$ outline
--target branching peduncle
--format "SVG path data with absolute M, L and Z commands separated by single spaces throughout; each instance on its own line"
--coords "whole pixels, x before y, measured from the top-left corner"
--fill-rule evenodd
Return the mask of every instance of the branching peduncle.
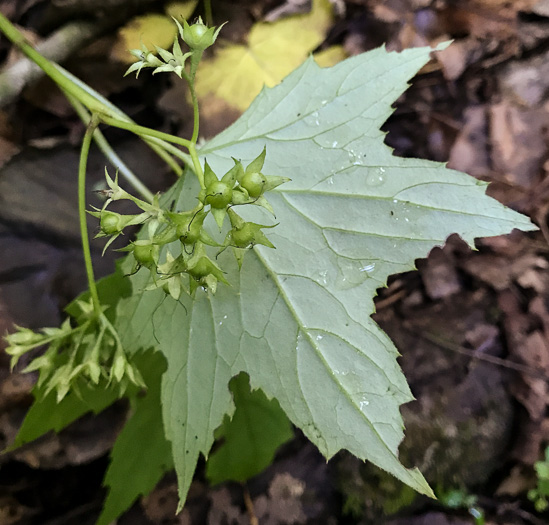
M 98 116 L 102 122 L 111 126 L 127 130 L 143 137 L 148 137 L 160 139 L 167 142 L 177 144 L 185 147 L 189 150 L 190 157 L 175 148 L 170 148 L 170 153 L 177 155 L 188 164 L 192 164 L 194 170 L 202 188 L 204 188 L 204 178 L 203 171 L 198 158 L 195 145 L 196 139 L 189 141 L 189 140 L 132 123 L 125 122 L 105 115 Z M 195 112 L 196 116 L 195 123 L 195 129 L 197 135 L 198 133 L 198 105 L 195 98 Z
M 89 289 L 95 314 L 98 318 L 102 312 L 97 290 L 94 274 L 91 255 L 87 224 L 86 201 L 86 171 L 90 145 L 99 122 L 96 116 L 92 116 L 83 139 L 80 157 L 78 175 L 78 204 L 80 228 L 83 253 Z
M 23 35 L 4 15 L 0 13 L 0 31 L 30 59 L 36 64 L 61 87 L 80 101 L 91 110 L 106 113 L 114 113 L 111 107 L 108 107 L 91 94 L 75 83 L 64 77 L 59 71 L 59 67 L 48 60 L 37 51 L 33 47 L 26 39 Z
M 42 55 L 26 40 L 24 36 L 5 16 L 0 13 L 0 31 L 32 61 L 42 69 L 65 93 L 70 95 L 91 112 L 103 114 L 131 124 L 131 119 L 123 112 L 94 90 L 57 64 L 50 61 Z M 159 138 L 143 137 L 145 142 L 159 157 L 163 159 L 178 176 L 182 176 L 183 170 L 168 152 L 169 146 Z

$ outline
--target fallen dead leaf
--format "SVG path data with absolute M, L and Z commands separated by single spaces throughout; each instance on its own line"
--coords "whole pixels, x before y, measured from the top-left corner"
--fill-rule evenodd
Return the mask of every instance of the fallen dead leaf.
M 307 519 L 302 506 L 301 499 L 305 490 L 305 483 L 288 473 L 282 473 L 276 475 L 272 481 L 268 491 L 268 496 L 262 495 L 254 500 L 254 505 L 257 517 L 262 525 L 276 525 L 283 523 L 290 525 L 295 525 L 305 523 Z
M 448 167 L 468 173 L 473 176 L 479 176 L 489 172 L 489 154 L 487 140 L 487 112 L 484 104 L 467 108 L 464 114 L 464 123 L 460 132 L 451 149 Z
M 524 472 L 524 467 L 520 465 L 515 465 L 507 477 L 499 485 L 495 493 L 496 495 L 507 496 L 511 496 L 515 497 L 526 492 L 532 485 L 531 472 L 529 475 Z
M 461 286 L 455 266 L 455 262 L 451 259 L 447 252 L 441 249 L 435 248 L 430 254 L 421 269 L 421 275 L 428 296 L 434 300 L 446 298 L 460 291 Z
M 547 146 L 543 131 L 549 127 L 549 114 L 538 109 L 524 109 L 513 106 L 507 100 L 493 105 L 490 109 L 490 139 L 493 150 L 492 155 L 494 169 L 504 173 L 509 183 L 527 187 L 532 186 L 539 173 L 547 154 Z
M 479 40 L 472 39 L 464 39 L 456 41 L 450 46 L 436 54 L 436 59 L 441 64 L 445 78 L 452 81 L 460 77 L 467 67 L 478 59 L 482 54 L 482 46 Z
M 212 525 L 221 525 L 226 523 L 230 523 L 234 525 L 249 525 L 249 520 L 247 516 L 241 512 L 240 508 L 233 504 L 230 492 L 226 487 L 222 486 L 222 487 L 212 492 L 209 497 L 211 503 L 211 507 L 208 514 L 208 523 Z
M 516 399 L 525 407 L 533 421 L 540 421 L 545 414 L 547 403 L 549 399 L 549 386 L 546 379 L 535 377 L 529 374 L 522 374 L 511 383 L 511 390 Z M 529 366 L 533 369 L 549 375 L 549 350 L 545 339 L 539 331 L 535 331 L 524 338 L 521 342 L 520 347 L 513 348 L 513 356 L 520 359 L 523 363 Z
M 249 33 L 246 45 L 232 44 L 218 47 L 214 58 L 203 61 L 196 77 L 196 90 L 200 98 L 213 94 L 222 99 L 237 110 L 244 111 L 265 85 L 271 87 L 277 84 L 288 74 L 303 62 L 312 51 L 324 40 L 326 32 L 332 23 L 332 10 L 327 0 L 314 0 L 310 13 L 288 17 L 273 23 L 260 22 L 254 25 Z

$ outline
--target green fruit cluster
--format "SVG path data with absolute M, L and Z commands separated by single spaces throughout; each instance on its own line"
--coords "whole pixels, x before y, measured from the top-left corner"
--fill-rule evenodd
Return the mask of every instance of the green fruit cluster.
M 245 168 L 239 160 L 234 159 L 234 166 L 219 179 L 209 164 L 205 161 L 202 187 L 197 197 L 199 202 L 192 210 L 174 211 L 162 208 L 158 196 L 151 205 L 134 197 L 119 187 L 117 177 L 114 181 L 106 172 L 106 178 L 109 189 L 104 192 L 109 198 L 101 210 L 89 212 L 100 220 L 98 237 L 110 237 L 107 246 L 128 226 L 145 223 L 149 238 L 140 238 L 120 250 L 131 253 L 134 260 L 134 273 L 145 267 L 149 271 L 152 279 L 148 289 L 160 288 L 177 300 L 183 292 L 191 294 L 199 287 L 215 293 L 218 282 L 229 284 L 222 269 L 216 261 L 218 255 L 227 248 L 231 247 L 238 263 L 242 264 L 245 251 L 257 244 L 275 248 L 261 229 L 275 227 L 245 221 L 233 210 L 237 206 L 250 205 L 261 206 L 273 212 L 264 194 L 290 179 L 282 177 L 268 176 L 261 173 L 266 153 L 265 149 Z M 121 215 L 106 208 L 113 200 L 130 199 L 143 211 L 139 214 Z M 223 242 L 217 241 L 207 230 L 205 221 L 210 214 L 221 232 L 225 222 L 225 217 L 229 218 L 230 227 Z M 208 253 L 207 247 L 218 248 L 216 256 L 212 258 Z
M 183 26 L 174 18 L 180 37 L 191 50 L 183 54 L 179 41 L 175 37 L 172 52 L 155 45 L 157 55 L 142 44 L 140 49 L 134 49 L 129 52 L 139 60 L 131 65 L 126 72 L 125 76 L 135 71 L 137 77 L 143 68 L 153 68 L 153 74 L 164 72 L 173 72 L 181 78 L 185 78 L 189 81 L 190 77 L 194 77 L 194 71 L 203 52 L 215 42 L 220 31 L 224 24 L 218 28 L 212 27 L 207 27 L 199 16 L 195 23 L 191 25 L 184 19 Z M 192 64 L 190 74 L 185 68 L 185 63 L 190 56 Z

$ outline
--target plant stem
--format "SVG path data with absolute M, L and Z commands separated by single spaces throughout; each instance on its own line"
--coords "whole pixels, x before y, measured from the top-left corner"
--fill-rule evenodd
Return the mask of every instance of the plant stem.
M 192 147 L 188 147 L 191 158 L 193 163 L 194 171 L 199 181 L 201 188 L 205 190 L 204 174 L 197 155 L 196 147 L 196 143 L 198 139 L 199 129 L 199 108 L 195 88 L 195 79 L 197 68 L 203 53 L 202 51 L 193 51 L 191 58 L 190 76 L 187 79 L 191 95 L 193 108 L 193 133 L 191 139 L 191 143 Z
M 168 152 L 170 147 L 173 147 L 168 143 L 159 139 L 147 137 L 141 137 L 144 142 L 170 167 L 175 174 L 179 177 L 183 174 L 183 170 L 181 166 L 170 156 Z
M 95 129 L 93 137 L 97 145 L 102 152 L 126 179 L 131 186 L 147 201 L 152 202 L 154 197 L 153 193 L 144 185 L 122 160 L 112 148 L 99 129 Z M 91 122 L 91 116 L 80 102 L 70 93 L 64 92 L 68 100 L 71 104 L 76 112 L 84 123 L 87 125 Z
M 82 247 L 89 289 L 95 314 L 98 318 L 102 313 L 95 281 L 92 262 L 86 217 L 86 173 L 87 163 L 91 142 L 99 120 L 93 115 L 88 126 L 82 142 L 78 174 L 78 204 L 80 228 Z
M 199 161 L 198 155 L 194 143 L 189 149 L 189 151 L 192 161 L 195 173 L 199 181 L 201 188 L 205 190 L 204 173 L 202 167 Z
M 204 7 L 206 23 L 207 26 L 213 26 L 213 20 L 211 4 L 211 0 L 204 0 Z
M 23 35 L 5 16 L 0 13 L 0 31 L 31 60 L 35 63 L 65 92 L 70 94 L 90 111 L 105 114 L 124 121 L 132 122 L 130 118 L 105 98 L 62 67 L 46 58 L 33 48 Z M 159 139 L 144 138 L 144 140 L 150 148 L 167 163 L 178 176 L 182 176 L 183 170 L 165 150 L 165 144 Z
M 189 149 L 194 144 L 190 141 L 167 133 L 157 131 L 153 129 L 138 125 L 131 122 L 125 122 L 107 115 L 101 114 L 98 116 L 101 121 L 111 126 L 127 130 L 139 135 L 161 139 L 170 142 L 181 145 Z
M 198 139 L 199 129 L 199 110 L 198 101 L 195 90 L 194 85 L 194 76 L 193 74 L 189 83 L 190 91 L 192 100 L 193 110 L 193 117 L 194 121 L 193 132 L 191 142 L 195 145 Z
M 189 154 L 185 153 L 179 149 L 175 146 L 167 142 L 162 141 L 162 146 L 166 152 L 183 161 L 187 165 L 192 165 L 192 160 Z M 146 139 L 153 141 L 158 139 L 150 138 L 152 139 Z M 178 173 L 178 177 L 182 174 L 183 170 L 181 170 L 181 173 Z

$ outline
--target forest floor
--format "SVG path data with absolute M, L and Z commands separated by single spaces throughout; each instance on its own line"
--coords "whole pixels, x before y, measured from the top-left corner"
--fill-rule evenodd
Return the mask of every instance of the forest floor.
M 400 361 L 417 401 L 402 407 L 407 436 L 400 449 L 403 462 L 418 466 L 438 493 L 438 503 L 418 497 L 380 471 L 342 452 L 328 463 L 301 434 L 280 450 L 273 465 L 246 485 L 260 524 L 276 524 L 509 525 L 549 523 L 549 514 L 539 513 L 525 495 L 537 485 L 534 464 L 542 458 L 549 441 L 549 175 L 549 0 L 337 0 L 319 49 L 337 45 L 348 56 L 385 44 L 391 51 L 455 40 L 418 74 L 385 126 L 387 142 L 398 155 L 440 161 L 489 183 L 489 195 L 532 218 L 540 231 L 479 240 L 473 252 L 456 236 L 417 263 L 418 271 L 395 276 L 378 295 L 375 319 L 390 336 L 403 356 Z M 85 128 L 50 81 L 39 79 L 6 95 L 0 82 L 0 333 L 8 330 L 15 324 L 36 328 L 60 324 L 63 309 L 85 286 L 75 198 L 78 147 Z M 65 430 L 0 457 L 0 524 L 93 524 L 105 494 L 101 485 L 109 450 L 125 417 L 126 406 L 120 402 L 98 416 L 87 416 Z M 119 25 L 129 16 L 162 11 L 164 2 L 99 1 L 90 12 L 85 1 L 0 0 L 0 11 L 25 28 L 28 38 L 37 43 L 73 21 L 83 19 L 99 28 L 61 52 L 65 67 L 117 104 L 138 123 L 188 137 L 190 111 L 180 87 L 151 75 L 121 78 L 128 64 L 121 63 Z M 201 465 L 183 512 L 176 517 L 177 489 L 171 475 L 119 520 L 119 524 L 249 524 L 241 485 L 207 486 Z M 307 2 L 267 0 L 222 0 L 212 2 L 215 22 L 229 21 L 224 38 L 243 43 L 254 23 L 292 14 Z M 0 445 L 4 448 L 13 438 L 32 399 L 33 376 L 9 372 L 9 358 L 0 355 Z M 156 159 L 122 131 L 108 130 L 108 137 L 119 153 L 155 192 L 167 187 L 174 179 Z M 209 99 L 201 130 L 207 138 L 234 121 L 241 111 L 227 100 Z M 99 276 L 113 270 L 114 255 L 102 256 L 98 245 L 94 254 Z M 94 184 L 101 179 L 105 160 L 94 150 L 89 161 Z M 22 58 L 0 39 L 0 57 L 6 69 Z

